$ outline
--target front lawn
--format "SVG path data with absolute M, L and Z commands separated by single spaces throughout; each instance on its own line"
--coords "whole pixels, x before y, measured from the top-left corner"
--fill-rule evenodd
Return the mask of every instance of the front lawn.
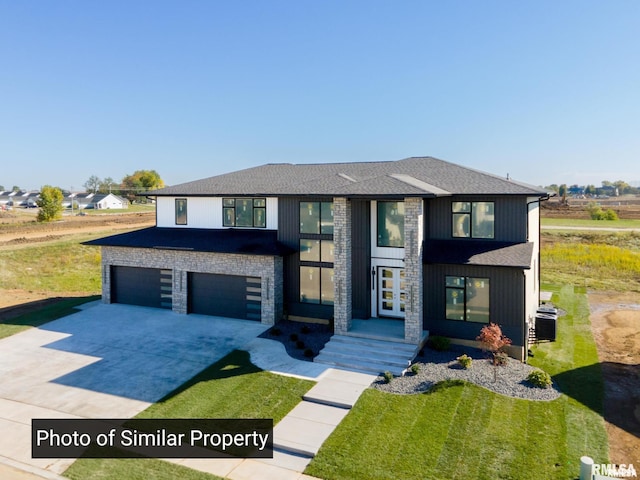
M 559 323 L 559 340 L 552 344 L 545 344 L 534 348 L 532 364 L 547 370 L 565 394 L 560 399 L 550 402 L 527 401 L 502 396 L 468 383 L 449 382 L 427 393 L 414 395 L 394 395 L 370 389 L 365 392 L 352 410 L 325 443 L 304 473 L 328 479 L 366 478 L 371 479 L 504 479 L 575 478 L 579 471 L 579 456 L 589 455 L 598 463 L 608 460 L 607 438 L 602 417 L 602 379 L 594 342 L 589 328 L 588 309 L 584 292 L 575 293 L 572 285 L 555 289 L 557 303 L 568 312 Z
M 201 372 L 185 384 L 160 401 L 139 414 L 136 418 L 272 418 L 275 424 L 280 420 L 300 402 L 302 395 L 312 387 L 315 382 L 274 374 L 261 370 L 250 362 L 249 353 L 242 351 L 235 351 Z M 63 474 L 67 477 L 80 480 L 98 478 L 102 480 L 137 479 L 212 479 L 217 477 L 159 460 L 149 459 L 79 459 Z

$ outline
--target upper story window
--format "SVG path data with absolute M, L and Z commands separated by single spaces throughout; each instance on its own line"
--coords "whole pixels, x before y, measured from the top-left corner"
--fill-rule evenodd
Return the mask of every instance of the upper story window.
M 266 198 L 223 198 L 223 226 L 228 227 L 243 227 L 266 228 Z
M 334 231 L 333 208 L 333 202 L 300 202 L 300 233 L 305 234 L 325 234 L 332 235 Z
M 494 239 L 494 202 L 452 202 L 452 233 L 453 237 L 467 238 Z
M 175 225 L 187 225 L 187 198 L 180 198 L 175 200 Z
M 377 204 L 377 247 L 404 247 L 404 202 L 395 202 L 379 201 Z

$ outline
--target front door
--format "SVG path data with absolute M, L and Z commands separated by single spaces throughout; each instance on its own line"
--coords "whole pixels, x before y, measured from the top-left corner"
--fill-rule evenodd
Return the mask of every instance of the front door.
M 378 267 L 378 316 L 401 318 L 405 318 L 405 303 L 406 299 L 405 284 L 405 272 L 403 268 L 383 267 Z

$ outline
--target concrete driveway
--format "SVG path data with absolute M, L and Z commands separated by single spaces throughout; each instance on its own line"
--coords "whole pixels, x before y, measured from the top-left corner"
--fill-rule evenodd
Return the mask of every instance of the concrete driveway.
M 33 467 L 61 474 L 74 460 L 31 459 L 31 418 L 128 418 L 134 416 L 234 349 L 241 347 L 268 328 L 256 322 L 197 315 L 180 315 L 164 310 L 122 305 L 93 303 L 78 313 L 0 340 L 0 461 L 25 468 Z

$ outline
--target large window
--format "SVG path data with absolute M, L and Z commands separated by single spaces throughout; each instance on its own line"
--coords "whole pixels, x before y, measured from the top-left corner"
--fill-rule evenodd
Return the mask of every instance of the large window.
M 223 198 L 223 226 L 228 227 L 243 227 L 266 228 L 266 198 Z
M 300 233 L 305 234 L 323 234 L 332 235 L 334 230 L 333 211 L 333 202 L 300 202 Z
M 452 221 L 453 229 L 452 233 L 453 237 L 467 238 L 494 239 L 494 202 L 452 202 Z
M 317 304 L 330 305 L 334 305 L 334 272 L 333 268 L 328 268 L 308 266 L 300 266 L 300 302 Z
M 334 305 L 334 244 L 333 240 L 334 226 L 333 202 L 312 202 L 304 201 L 299 203 L 300 225 L 299 229 L 300 275 L 300 303 L 307 303 L 327 305 Z
M 175 225 L 187 225 L 187 199 L 175 199 Z
M 484 278 L 457 276 L 446 276 L 446 319 L 485 323 L 489 323 L 489 287 L 490 283 L 488 278 Z
M 404 247 L 404 202 L 377 202 L 377 247 Z

